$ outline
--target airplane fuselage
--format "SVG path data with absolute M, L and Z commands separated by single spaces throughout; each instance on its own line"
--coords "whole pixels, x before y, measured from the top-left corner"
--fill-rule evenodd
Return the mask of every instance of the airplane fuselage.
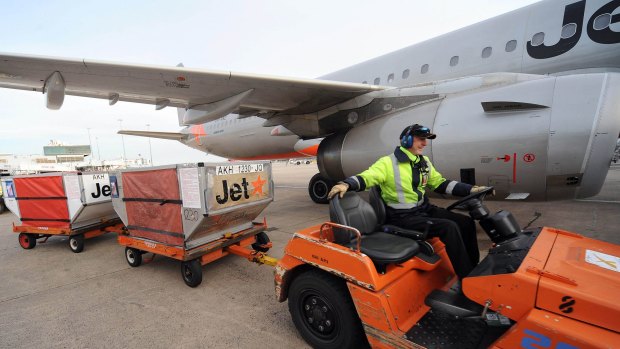
M 487 20 L 320 77 L 320 79 L 371 84 L 398 87 L 410 86 L 435 81 L 496 72 L 563 75 L 603 72 L 620 72 L 620 0 L 606 1 L 583 0 L 577 1 L 554 0 L 540 2 Z M 271 128 L 262 126 L 264 120 L 258 117 L 238 118 L 234 113 L 224 118 L 197 126 L 188 127 L 181 132 L 195 135 L 183 143 L 191 147 L 232 159 L 271 159 L 310 156 L 316 156 L 311 151 L 299 152 L 301 147 L 296 136 L 274 136 Z

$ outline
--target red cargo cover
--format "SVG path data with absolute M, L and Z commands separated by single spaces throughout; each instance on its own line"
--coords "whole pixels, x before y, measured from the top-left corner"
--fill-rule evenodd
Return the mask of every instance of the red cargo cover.
M 31 226 L 41 226 L 50 227 L 69 228 L 70 222 L 62 175 L 57 175 L 53 176 L 35 177 L 14 178 L 15 190 L 21 217 L 22 225 Z
M 130 235 L 149 239 L 155 241 L 178 246 L 183 246 L 184 238 L 181 216 L 181 203 L 176 169 L 168 169 L 130 172 L 122 173 L 123 182 L 124 200 L 125 201 Z

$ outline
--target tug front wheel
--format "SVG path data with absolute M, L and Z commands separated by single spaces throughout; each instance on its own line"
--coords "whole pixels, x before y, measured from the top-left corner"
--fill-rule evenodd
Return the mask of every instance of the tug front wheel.
M 331 180 L 324 177 L 319 173 L 317 173 L 310 180 L 308 188 L 309 194 L 312 200 L 316 203 L 322 204 L 326 204 L 330 201 L 326 198 L 329 192 L 334 184 Z
M 318 270 L 311 270 L 300 275 L 293 280 L 289 290 L 289 297 L 288 304 L 292 319 L 297 329 L 305 340 L 313 347 L 337 349 L 346 348 L 365 348 L 369 346 L 362 326 L 346 285 L 343 280 Z

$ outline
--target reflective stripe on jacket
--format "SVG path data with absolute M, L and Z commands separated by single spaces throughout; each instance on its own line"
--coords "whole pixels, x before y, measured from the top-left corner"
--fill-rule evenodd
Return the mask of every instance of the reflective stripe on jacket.
M 350 190 L 361 191 L 376 185 L 380 186 L 383 200 L 390 207 L 397 209 L 410 209 L 424 204 L 425 190 L 429 189 L 439 193 L 452 194 L 458 196 L 464 196 L 468 195 L 472 186 L 468 184 L 447 180 L 434 168 L 428 157 L 414 155 L 402 147 L 396 147 L 394 153 L 380 158 L 366 170 L 356 176 L 349 177 L 344 181 L 350 185 Z

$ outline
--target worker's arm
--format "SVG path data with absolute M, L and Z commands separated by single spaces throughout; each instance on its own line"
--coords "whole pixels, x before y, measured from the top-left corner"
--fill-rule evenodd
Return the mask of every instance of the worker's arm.
M 358 191 L 363 191 L 376 185 L 379 185 L 385 182 L 388 173 L 391 169 L 391 159 L 388 157 L 383 157 L 378 160 L 366 170 L 357 175 L 346 178 L 343 182 L 349 185 L 349 190 Z
M 429 169 L 429 177 L 426 187 L 438 193 L 443 194 L 448 194 L 463 197 L 469 195 L 472 191 L 473 186 L 472 185 L 444 178 L 434 167 L 430 161 L 426 159 Z
M 333 186 L 328 195 L 328 199 L 330 199 L 337 194 L 342 198 L 345 192 L 350 190 L 355 191 L 362 191 L 368 188 L 385 182 L 391 161 L 389 157 L 383 157 L 378 160 L 366 170 L 357 175 L 349 177 Z

